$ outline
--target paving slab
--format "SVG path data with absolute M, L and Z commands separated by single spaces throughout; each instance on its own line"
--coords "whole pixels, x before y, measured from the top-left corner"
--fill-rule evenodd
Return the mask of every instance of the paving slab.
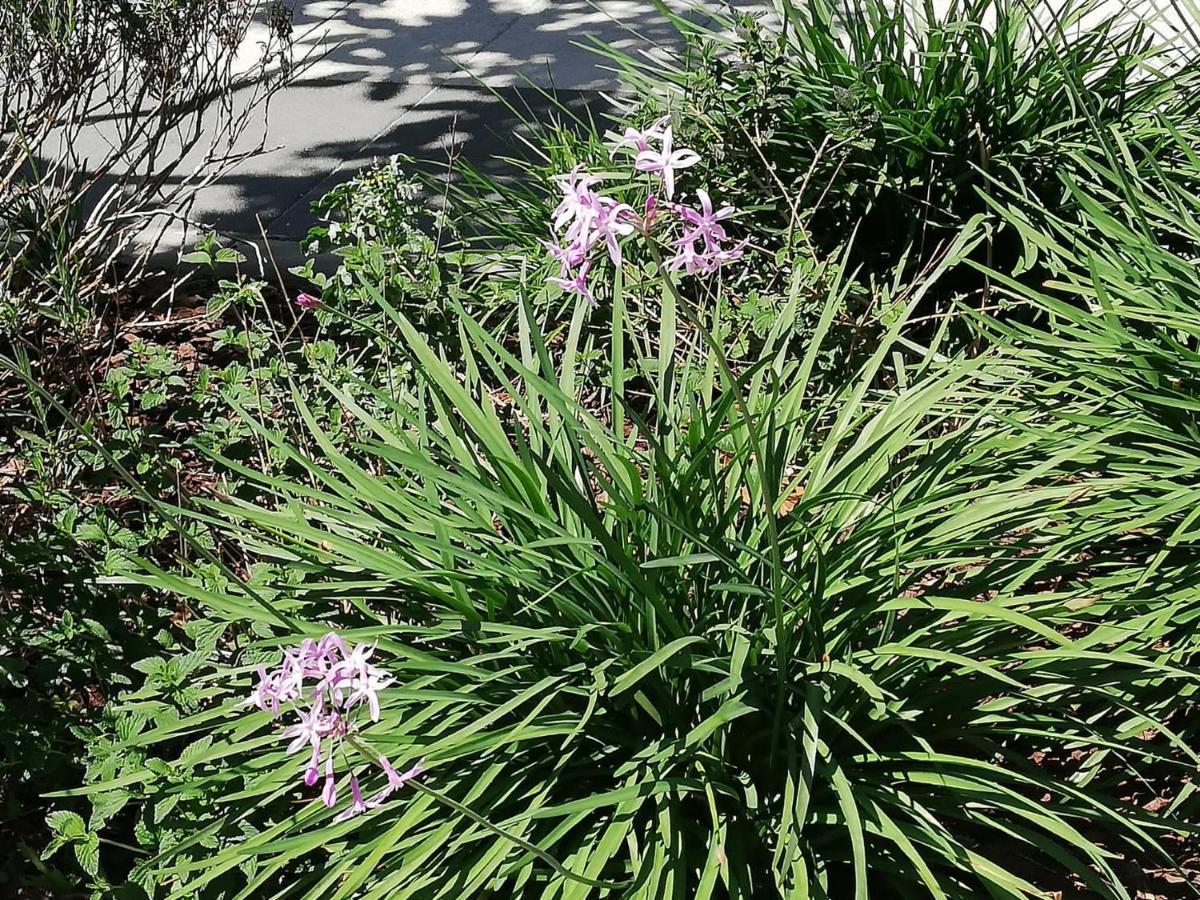
M 679 45 L 677 33 L 651 0 L 431 0 L 417 5 L 410 0 L 317 0 L 298 4 L 293 12 L 294 58 L 305 67 L 301 80 L 360 80 L 437 83 L 448 77 L 478 79 L 492 86 L 508 86 L 530 79 L 534 84 L 572 89 L 597 88 L 613 84 L 613 76 L 598 67 L 598 58 L 576 46 L 593 38 L 628 51 L 658 43 Z M 669 5 L 681 14 L 694 14 L 698 5 L 688 0 L 670 0 Z M 247 39 L 247 58 L 251 58 L 260 36 L 252 33 Z
M 536 113 L 548 111 L 550 104 L 536 89 L 549 89 L 562 103 L 599 109 L 619 81 L 608 60 L 581 47 L 594 39 L 629 53 L 677 61 L 684 48 L 676 30 L 651 0 L 292 0 L 296 80 L 277 95 L 253 136 L 268 148 L 198 195 L 190 218 L 230 233 L 256 236 L 260 219 L 273 239 L 296 242 L 312 223 L 309 204 L 363 168 L 394 153 L 440 159 L 451 142 L 459 155 L 483 165 L 498 152 L 508 152 L 520 119 L 508 108 L 527 106 Z M 1133 5 L 1165 40 L 1196 26 L 1196 0 L 1134 0 Z M 690 0 L 666 0 L 673 10 L 697 18 L 726 3 L 710 0 L 705 8 Z M 195 225 L 188 232 L 175 228 L 162 247 L 184 247 L 200 232 Z M 767 11 L 767 0 L 737 0 L 739 8 Z M 245 49 L 249 60 L 260 36 L 251 33 Z M 1125 8 L 1118 0 L 1107 0 L 1100 13 Z
M 514 108 L 542 118 L 556 101 L 571 107 L 603 105 L 602 92 L 615 90 L 620 81 L 602 57 L 579 46 L 594 38 L 629 52 L 680 53 L 681 40 L 662 12 L 647 0 L 427 0 L 299 0 L 293 6 L 294 78 L 253 121 L 244 143 L 261 141 L 265 149 L 198 194 L 189 211 L 187 225 L 174 224 L 160 241 L 160 257 L 186 248 L 211 227 L 231 235 L 254 238 L 263 226 L 271 239 L 296 241 L 312 226 L 309 204 L 356 172 L 394 153 L 444 159 L 450 144 L 458 155 L 483 166 L 497 154 L 511 153 L 521 117 Z M 252 31 L 243 50 L 246 61 L 254 60 L 262 35 Z M 694 9 L 690 0 L 670 0 L 681 13 Z M 557 100 L 548 100 L 538 88 L 548 90 Z
M 293 57 L 304 69 L 299 81 L 375 81 L 401 84 L 434 83 L 468 63 L 471 57 L 511 26 L 521 14 L 511 0 L 428 0 L 418 3 L 407 0 L 317 0 L 295 3 L 293 10 Z M 259 37 L 252 32 L 248 37 L 250 60 Z
M 267 225 L 268 234 L 283 239 L 305 234 L 315 221 L 310 211 L 311 204 L 361 170 L 397 154 L 415 157 L 424 169 L 441 176 L 452 160 L 469 159 L 473 165 L 500 178 L 513 174 L 502 158 L 521 154 L 523 148 L 518 141 L 527 121 L 546 121 L 562 107 L 577 114 L 600 115 L 610 104 L 596 91 L 560 90 L 549 92 L 518 87 L 485 88 L 466 86 L 451 87 L 431 91 L 382 134 L 352 152 L 346 152 L 340 165 L 296 199 L 290 207 Z
M 396 128 L 433 89 L 427 84 L 397 85 L 395 90 L 379 91 L 379 83 L 332 81 L 292 84 L 274 96 L 269 105 L 259 110 L 245 141 L 262 142 L 265 151 L 244 161 L 220 180 L 200 193 L 193 215 L 235 232 L 258 231 L 258 219 L 270 224 L 284 214 L 297 200 L 339 170 L 370 164 L 371 156 L 362 149 Z

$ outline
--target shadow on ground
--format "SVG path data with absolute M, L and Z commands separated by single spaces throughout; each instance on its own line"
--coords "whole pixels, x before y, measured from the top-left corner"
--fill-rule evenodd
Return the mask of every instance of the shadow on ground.
M 306 66 L 300 80 L 372 81 L 404 85 L 453 78 L 468 81 L 473 77 L 492 85 L 519 83 L 522 76 L 544 86 L 552 83 L 562 88 L 603 87 L 612 78 L 576 44 L 596 39 L 628 52 L 653 51 L 657 46 L 668 54 L 679 47 L 677 30 L 650 0 L 429 0 L 423 3 L 402 0 L 312 0 L 292 4 L 296 60 Z M 672 0 L 670 5 L 686 16 L 700 14 L 690 0 Z

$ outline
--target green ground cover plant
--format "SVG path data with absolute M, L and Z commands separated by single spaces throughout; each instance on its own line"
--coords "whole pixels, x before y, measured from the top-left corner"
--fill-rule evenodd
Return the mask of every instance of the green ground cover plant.
M 846 223 L 853 222 L 872 239 L 858 248 L 861 264 L 878 271 L 927 258 L 976 214 L 986 211 L 980 189 L 992 178 L 1028 192 L 1052 208 L 1070 200 L 1059 180 L 1075 149 L 1094 145 L 1099 133 L 1152 138 L 1160 114 L 1186 130 L 1197 121 L 1194 61 L 1177 46 L 1154 40 L 1151 21 L 1091 2 L 1032 4 L 1002 0 L 967 0 L 941 5 L 860 0 L 844 6 L 816 0 L 780 3 L 781 30 L 763 29 L 751 17 L 719 23 L 733 39 L 703 35 L 696 68 L 677 72 L 675 91 L 694 132 L 710 134 L 714 175 L 736 192 L 754 197 L 757 230 L 783 235 L 792 225 L 794 207 L 805 211 L 805 228 L 818 247 L 841 247 Z M 985 246 L 995 266 L 1008 267 L 1016 242 L 1003 232 Z M 1157 143 L 1160 154 L 1176 148 L 1168 138 Z
M 144 676 L 130 667 L 178 645 L 195 613 L 189 606 L 103 581 L 125 572 L 136 557 L 169 564 L 215 546 L 204 528 L 190 526 L 183 537 L 150 501 L 153 497 L 184 505 L 196 497 L 240 493 L 241 478 L 214 470 L 205 454 L 215 452 L 263 470 L 273 465 L 269 449 L 257 440 L 243 417 L 275 415 L 294 387 L 308 391 L 318 378 L 345 385 L 347 376 L 381 385 L 395 360 L 382 355 L 370 329 L 349 329 L 336 318 L 325 325 L 279 302 L 279 291 L 252 279 L 212 277 L 203 295 L 191 294 L 175 312 L 180 321 L 149 328 L 113 323 L 118 352 L 105 355 L 90 373 L 91 387 L 50 381 L 8 412 L 22 424 L 4 440 L 2 491 L 6 539 L 0 549 L 0 579 L 4 586 L 0 632 L 0 709 L 25 726 L 6 735 L 3 768 L 4 827 L 17 839 L 2 858 L 6 876 L 28 866 L 30 887 L 64 894 L 77 879 L 36 862 L 45 838 L 38 834 L 42 793 L 84 775 L 89 744 L 101 746 L 112 736 L 104 705 Z M 333 404 L 318 411 L 321 422 L 339 440 L 350 440 L 340 408 Z M 238 254 L 207 239 L 192 257 L 233 262 Z M 122 821 L 112 839 L 134 844 L 130 821 Z M 16 366 L 29 385 L 36 385 L 31 362 Z M 12 372 L 5 387 L 11 394 L 20 382 Z

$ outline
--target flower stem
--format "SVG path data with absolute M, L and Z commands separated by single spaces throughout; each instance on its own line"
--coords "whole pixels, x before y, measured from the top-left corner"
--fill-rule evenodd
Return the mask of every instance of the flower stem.
M 408 785 L 424 793 L 491 832 L 505 839 L 538 858 L 558 874 L 567 879 L 592 887 L 613 890 L 620 890 L 629 885 L 633 879 L 616 882 L 592 879 L 573 872 L 544 850 L 492 823 L 463 804 L 417 780 L 408 782 Z M 373 761 L 378 757 L 356 736 L 348 735 L 346 740 L 367 757 Z

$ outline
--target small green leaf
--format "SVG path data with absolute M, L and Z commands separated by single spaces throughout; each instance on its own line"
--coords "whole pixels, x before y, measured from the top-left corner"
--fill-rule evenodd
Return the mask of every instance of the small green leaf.
M 69 840 L 81 837 L 87 832 L 86 823 L 80 815 L 72 811 L 59 810 L 49 813 L 46 820 L 48 826 L 58 835 Z
M 719 561 L 720 557 L 711 553 L 698 553 L 680 556 L 663 558 L 648 561 L 642 564 L 642 569 L 651 569 L 689 566 Z
M 84 840 L 79 841 L 74 844 L 74 852 L 81 867 L 90 875 L 94 877 L 98 873 L 100 851 L 99 846 L 99 837 L 93 833 L 89 833 Z
M 93 831 L 99 830 L 109 819 L 123 808 L 130 799 L 130 794 L 120 789 L 106 793 L 97 795 L 92 799 L 92 810 L 88 823 L 88 828 Z

